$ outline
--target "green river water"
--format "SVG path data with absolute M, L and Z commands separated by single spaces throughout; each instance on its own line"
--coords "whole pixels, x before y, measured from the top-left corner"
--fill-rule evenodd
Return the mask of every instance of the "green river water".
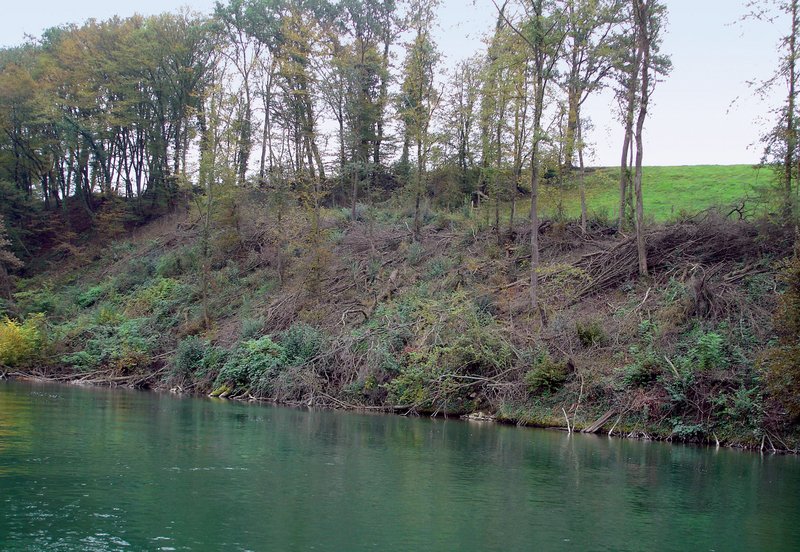
M 446 420 L 293 409 L 198 399 L 179 399 L 166 394 L 0 382 L 0 550 L 50 551 L 167 550 L 341 551 L 628 550 L 659 551 L 800 550 L 800 459 L 729 450 L 642 442 Z

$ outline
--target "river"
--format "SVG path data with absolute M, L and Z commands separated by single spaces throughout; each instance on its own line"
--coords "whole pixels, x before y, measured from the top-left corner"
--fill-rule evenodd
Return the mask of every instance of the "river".
M 800 550 L 800 458 L 617 439 L 448 420 L 281 408 L 122 390 L 95 389 L 16 382 L 0 382 L 0 550 L 51 551 L 169 550 L 340 551 L 640 550 L 655 551 Z

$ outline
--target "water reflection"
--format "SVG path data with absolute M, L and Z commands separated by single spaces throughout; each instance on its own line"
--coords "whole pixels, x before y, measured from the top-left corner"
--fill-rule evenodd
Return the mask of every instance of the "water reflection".
M 101 550 L 170 548 L 188 550 L 529 550 L 552 549 L 597 550 L 795 550 L 800 544 L 800 466 L 799 459 L 633 441 L 451 421 L 298 410 L 175 398 L 159 394 L 1 384 L 0 401 L 0 549 L 51 550 Z

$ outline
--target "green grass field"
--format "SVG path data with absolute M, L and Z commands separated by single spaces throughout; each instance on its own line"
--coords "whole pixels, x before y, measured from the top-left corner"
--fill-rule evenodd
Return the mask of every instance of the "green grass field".
M 771 168 L 758 169 L 750 165 L 732 165 L 726 166 L 702 165 L 698 166 L 645 167 L 643 178 L 644 203 L 646 216 L 659 221 L 667 221 L 681 214 L 693 214 L 716 205 L 731 205 L 746 196 L 755 196 L 757 189 L 770 185 L 774 178 Z M 588 212 L 602 213 L 613 219 L 617 216 L 619 198 L 618 183 L 619 168 L 603 168 L 586 175 Z M 577 183 L 564 188 L 551 185 L 543 186 L 540 200 L 541 212 L 544 216 L 552 216 L 559 212 L 559 203 L 564 215 L 571 218 L 578 217 L 580 213 L 580 201 Z M 520 212 L 524 212 L 526 205 L 520 205 Z

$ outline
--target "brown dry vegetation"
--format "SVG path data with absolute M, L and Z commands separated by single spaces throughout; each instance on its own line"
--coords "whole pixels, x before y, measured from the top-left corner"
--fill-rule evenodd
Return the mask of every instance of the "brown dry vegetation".
M 242 202 L 213 233 L 208 308 L 213 322 L 206 328 L 199 303 L 201 219 L 196 211 L 182 212 L 153 222 L 100 252 L 84 246 L 78 255 L 23 283 L 18 302 L 21 311 L 34 312 L 41 290 L 59 290 L 58 302 L 73 303 L 48 314 L 52 337 L 46 363 L 32 371 L 52 378 L 171 388 L 178 391 L 281 401 L 293 404 L 455 415 L 484 410 L 511 422 L 654 437 L 794 449 L 792 422 L 764 385 L 757 364 L 771 337 L 780 261 L 791 253 L 793 235 L 773 224 L 726 220 L 713 214 L 651 229 L 646 241 L 653 274 L 644 280 L 637 277 L 635 239 L 617 235 L 611 226 L 595 220 L 585 235 L 574 223 L 547 221 L 540 226 L 542 311 L 529 313 L 527 299 L 528 229 L 522 225 L 500 239 L 480 213 L 428 213 L 422 234 L 415 240 L 407 218 L 392 210 L 374 209 L 354 224 L 339 210 L 324 210 L 319 238 L 313 236 L 311 215 L 301 210 L 283 216 L 278 231 L 274 212 L 255 202 Z M 112 358 L 84 358 L 91 339 L 103 339 L 97 349 L 121 350 Z M 123 318 L 138 321 L 134 334 L 148 336 L 143 346 L 121 329 Z M 289 351 L 313 342 L 300 357 Z

